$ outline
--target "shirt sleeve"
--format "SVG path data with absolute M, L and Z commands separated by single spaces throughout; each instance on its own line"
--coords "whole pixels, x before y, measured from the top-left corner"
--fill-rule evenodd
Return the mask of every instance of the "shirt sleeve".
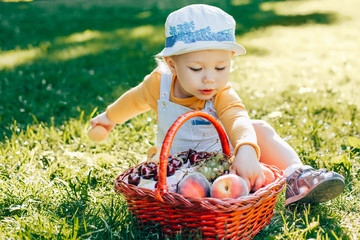
M 157 112 L 157 99 L 159 99 L 160 79 L 162 75 L 158 72 L 155 71 L 150 74 L 146 76 L 142 82 L 137 86 L 129 90 L 119 97 L 115 102 L 108 106 L 106 111 L 109 118 L 114 122 L 118 124 L 121 124 L 134 117 L 138 115 L 151 109 Z
M 234 148 L 235 156 L 239 147 L 246 144 L 253 146 L 256 151 L 258 159 L 260 158 L 260 149 L 257 143 L 257 139 L 255 131 L 250 120 L 250 118 L 246 109 L 238 95 L 229 84 L 226 88 L 221 91 L 215 96 L 214 103 L 214 107 L 220 120 L 223 125 L 228 136 L 230 141 Z

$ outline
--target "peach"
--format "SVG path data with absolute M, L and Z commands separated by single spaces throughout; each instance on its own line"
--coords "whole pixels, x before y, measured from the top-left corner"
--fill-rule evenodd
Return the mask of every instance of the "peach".
M 237 198 L 241 196 L 244 196 L 249 194 L 249 190 L 248 185 L 244 179 L 239 176 L 235 174 L 226 174 L 216 178 L 212 186 L 211 192 L 211 196 L 215 198 L 223 199 L 226 198 Z
M 108 133 L 106 129 L 103 127 L 99 125 L 95 125 L 97 126 L 91 127 L 88 131 L 88 136 L 93 140 L 98 142 L 102 141 L 106 138 Z
M 259 165 L 261 166 L 264 176 L 265 174 L 265 182 L 263 186 L 265 186 L 275 181 L 275 176 L 274 174 L 269 168 L 262 164 Z
M 199 197 L 201 198 L 210 196 L 210 191 L 211 187 L 209 182 L 206 178 L 205 176 L 198 172 L 194 172 L 187 175 L 178 183 L 178 187 L 177 192 L 185 197 Z

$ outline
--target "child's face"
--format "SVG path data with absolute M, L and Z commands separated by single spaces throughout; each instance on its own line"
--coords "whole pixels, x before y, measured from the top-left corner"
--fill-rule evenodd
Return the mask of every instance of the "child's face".
M 169 57 L 165 59 L 172 73 L 177 76 L 175 83 L 174 90 L 175 97 L 181 98 L 196 97 L 202 100 L 208 100 L 225 87 L 228 82 L 231 64 L 231 59 L 233 54 L 231 51 L 221 50 L 202 50 Z

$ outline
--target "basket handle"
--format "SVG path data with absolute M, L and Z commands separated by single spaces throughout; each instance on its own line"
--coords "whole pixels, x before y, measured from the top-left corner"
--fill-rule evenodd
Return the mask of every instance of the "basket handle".
M 162 197 L 168 190 L 167 181 L 166 183 L 167 173 L 167 166 L 171 145 L 176 133 L 179 129 L 185 122 L 191 118 L 196 117 L 202 117 L 210 121 L 216 129 L 220 139 L 222 147 L 223 153 L 230 157 L 231 153 L 229 142 L 226 134 L 221 124 L 212 116 L 206 112 L 194 110 L 195 111 L 190 111 L 180 116 L 172 125 L 169 129 L 164 139 L 161 150 L 160 156 L 159 177 L 157 189 L 155 189 L 155 198 L 163 203 L 164 201 Z

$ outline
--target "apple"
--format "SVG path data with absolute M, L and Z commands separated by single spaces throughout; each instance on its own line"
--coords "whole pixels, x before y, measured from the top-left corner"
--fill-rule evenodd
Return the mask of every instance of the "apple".
M 227 174 L 219 177 L 214 180 L 211 190 L 211 196 L 214 198 L 224 199 L 225 198 L 236 198 L 250 194 L 249 193 L 249 188 L 245 180 L 239 176 L 235 174 Z
M 177 192 L 185 197 L 201 197 L 199 198 L 209 197 L 211 188 L 209 181 L 207 180 L 205 176 L 198 172 L 194 172 L 185 176 L 178 184 L 177 188 Z
M 107 137 L 108 133 L 106 129 L 103 127 L 99 125 L 98 125 L 89 128 L 88 133 L 87 133 L 89 137 L 93 140 L 97 142 L 103 141 Z

